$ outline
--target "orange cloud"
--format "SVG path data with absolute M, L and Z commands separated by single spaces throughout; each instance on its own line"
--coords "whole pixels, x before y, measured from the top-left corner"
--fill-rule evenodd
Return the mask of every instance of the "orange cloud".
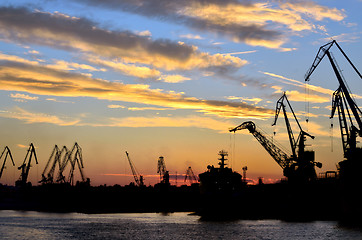
M 257 107 L 243 103 L 238 103 L 222 101 L 207 100 L 203 100 L 192 97 L 188 97 L 181 93 L 169 92 L 165 92 L 159 89 L 150 89 L 148 85 L 136 84 L 126 84 L 93 78 L 79 74 L 66 72 L 41 66 L 37 66 L 17 63 L 13 62 L 5 62 L 0 67 L 0 89 L 10 91 L 21 91 L 41 95 L 73 97 L 90 97 L 113 101 L 121 101 L 138 103 L 178 109 L 188 109 L 223 117 L 234 118 L 232 117 L 243 118 L 249 117 L 256 118 L 268 118 L 272 114 L 271 110 Z
M 34 123 L 49 123 L 58 125 L 63 126 L 69 126 L 77 124 L 80 120 L 76 119 L 71 119 L 63 118 L 63 119 L 57 116 L 41 113 L 32 113 L 18 107 L 17 107 L 12 111 L 0 111 L 0 116 L 2 117 L 16 119 L 24 121 L 29 124 Z

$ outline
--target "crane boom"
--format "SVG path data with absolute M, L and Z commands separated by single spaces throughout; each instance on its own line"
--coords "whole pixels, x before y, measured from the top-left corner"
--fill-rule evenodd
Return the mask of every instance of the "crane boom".
M 13 166 L 15 166 L 15 164 L 10 150 L 7 145 L 6 147 L 5 145 L 5 147 L 2 153 L 1 154 L 0 158 L 1 160 L 5 152 L 5 154 L 4 160 L 0 171 L 0 180 L 1 178 L 1 177 L 5 168 L 5 164 L 8 156 L 10 156 L 10 158 L 12 162 Z
M 248 129 L 249 131 L 258 141 L 272 157 L 282 168 L 283 169 L 285 169 L 290 166 L 291 162 L 291 158 L 281 149 L 276 145 L 274 144 L 272 140 L 263 135 L 261 132 L 256 129 L 256 125 L 251 121 L 247 121 L 234 128 L 230 128 L 229 131 L 231 132 L 235 132 L 238 130 Z
M 134 166 L 131 160 L 127 151 L 125 152 L 127 157 L 127 158 L 130 165 L 131 170 L 134 178 L 135 179 L 135 183 L 139 186 L 143 186 L 144 184 L 143 180 L 143 176 L 139 175 L 138 172 Z M 139 176 L 141 177 L 138 177 Z

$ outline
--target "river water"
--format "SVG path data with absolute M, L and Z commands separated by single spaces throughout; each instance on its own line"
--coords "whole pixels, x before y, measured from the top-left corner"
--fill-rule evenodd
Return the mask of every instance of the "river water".
M 245 220 L 212 222 L 200 220 L 200 217 L 186 213 L 161 214 L 155 213 L 115 214 L 90 214 L 68 213 L 64 214 L 18 211 L 0 211 L 0 239 L 23 240 L 30 239 L 32 240 L 85 239 L 164 239 L 283 239 L 362 239 L 362 233 L 361 229 L 351 228 L 340 226 L 337 222 L 331 221 L 299 222 L 286 222 L 278 220 Z

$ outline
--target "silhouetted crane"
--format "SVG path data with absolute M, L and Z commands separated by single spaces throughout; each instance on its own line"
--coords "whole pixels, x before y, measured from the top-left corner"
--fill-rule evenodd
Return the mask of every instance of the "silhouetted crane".
M 164 157 L 162 156 L 160 156 L 158 160 L 157 170 L 157 173 L 161 174 L 160 175 L 160 179 L 161 183 L 167 184 L 168 186 L 169 182 L 169 173 L 166 169 L 165 160 L 164 162 Z
M 276 145 L 276 141 L 274 141 L 269 137 L 265 136 L 265 134 L 262 134 L 260 130 L 256 129 L 256 125 L 251 121 L 247 121 L 234 128 L 230 128 L 229 131 L 234 133 L 239 130 L 248 129 L 249 131 L 258 141 L 272 157 L 282 168 L 283 170 L 289 167 L 292 163 L 292 158 L 288 156 L 288 154 L 284 152 L 281 148 Z M 285 176 L 285 171 L 284 174 Z
M 0 179 L 1 179 L 3 172 L 5 168 L 5 164 L 8 156 L 9 156 L 12 162 L 13 166 L 15 166 L 15 164 L 10 150 L 6 145 L 4 149 L 0 156 L 0 160 L 1 160 L 5 152 L 5 155 L 4 159 L 0 172 Z
M 331 64 L 333 70 L 337 78 L 339 85 L 338 89 L 334 92 L 332 100 L 332 109 L 330 119 L 335 115 L 336 108 L 338 112 L 342 143 L 344 156 L 346 160 L 339 163 L 341 178 L 343 179 L 359 175 L 362 165 L 362 148 L 356 146 L 357 142 L 357 136 L 362 137 L 362 113 L 352 97 L 352 95 L 349 90 L 339 67 L 330 50 L 333 45 L 336 45 L 340 51 L 355 71 L 360 78 L 362 78 L 360 73 L 335 40 L 322 46 L 321 46 L 312 65 L 305 75 L 305 81 L 309 81 L 311 75 L 325 56 L 327 56 Z M 355 121 L 358 124 L 354 124 Z
M 306 135 L 314 140 L 314 136 L 311 135 L 303 130 L 300 124 L 284 91 L 281 98 L 277 102 L 275 117 L 274 123 L 271 125 L 276 125 L 280 110 L 282 110 L 284 117 L 287 130 L 292 153 L 291 160 L 292 158 L 293 163 L 287 168 L 283 171 L 289 171 L 285 173 L 289 180 L 303 182 L 314 180 L 316 177 L 315 166 L 322 167 L 322 164 L 314 161 L 314 151 L 306 151 L 305 148 Z M 297 139 L 296 141 L 287 115 L 286 106 L 284 103 L 285 100 L 299 128 L 300 132 Z
M 18 186 L 23 187 L 27 185 L 31 185 L 30 181 L 29 184 L 27 181 L 31 165 L 31 161 L 34 155 L 34 157 L 37 165 L 38 163 L 35 148 L 33 144 L 34 143 L 31 143 L 27 151 L 27 153 L 24 160 L 22 165 L 19 168 L 18 166 L 19 171 L 21 168 L 21 174 L 19 180 L 16 181 L 15 185 Z M 29 155 L 29 159 L 28 157 Z
M 140 175 L 134 166 L 131 160 L 127 151 L 126 152 L 125 151 L 127 158 L 130 165 L 131 170 L 137 186 L 144 186 L 144 179 L 142 175 Z
M 196 176 L 195 176 L 191 167 L 192 166 L 189 166 L 186 172 L 184 181 L 185 183 L 188 178 L 191 184 L 199 182 L 198 181 L 198 180 Z
M 38 182 L 41 183 L 45 183 L 43 184 L 49 183 L 53 183 L 53 181 L 54 173 L 57 163 L 60 170 L 60 168 L 61 163 L 59 158 L 60 156 L 60 152 L 61 152 L 57 145 L 55 145 L 53 149 L 46 165 L 42 173 L 42 179 Z M 49 170 L 48 169 L 49 166 L 51 166 Z

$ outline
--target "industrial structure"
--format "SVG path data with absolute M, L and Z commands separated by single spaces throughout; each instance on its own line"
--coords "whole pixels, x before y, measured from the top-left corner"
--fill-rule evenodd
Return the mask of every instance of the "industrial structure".
M 191 184 L 195 184 L 199 181 L 198 180 L 193 171 L 191 167 L 190 165 L 186 171 L 184 182 L 188 181 L 186 180 L 188 179 L 190 183 Z
M 301 126 L 286 95 L 284 92 L 281 98 L 277 102 L 275 117 L 274 123 L 271 125 L 276 125 L 280 110 L 282 110 L 287 130 L 290 145 L 292 153 L 290 158 L 291 162 L 290 162 L 288 167 L 284 169 L 284 175 L 291 181 L 306 182 L 311 181 L 316 179 L 316 175 L 315 166 L 321 168 L 322 164 L 318 162 L 315 162 L 315 155 L 314 151 L 309 151 L 305 150 L 306 144 L 305 145 L 306 135 L 312 139 L 316 138 L 315 137 L 304 131 Z M 294 134 L 288 118 L 286 108 L 288 106 L 290 110 L 299 129 L 299 134 L 297 139 L 294 138 Z M 283 103 L 286 102 L 287 106 Z
M 125 152 L 127 157 L 127 158 L 130 165 L 131 170 L 135 181 L 136 185 L 140 187 L 143 186 L 144 186 L 144 180 L 143 176 L 139 174 L 137 170 L 134 166 L 131 160 L 127 151 Z
M 362 166 L 362 148 L 357 146 L 357 137 L 362 137 L 362 113 L 354 100 L 340 69 L 339 68 L 337 63 L 330 50 L 335 44 L 355 71 L 361 80 L 362 76 L 360 73 L 336 41 L 334 40 L 322 46 L 321 46 L 314 60 L 312 65 L 307 72 L 305 76 L 305 81 L 309 81 L 312 74 L 324 57 L 327 56 L 330 62 L 339 84 L 338 89 L 333 93 L 331 117 L 332 119 L 337 109 L 338 114 L 341 136 L 344 156 L 345 160 L 339 163 L 340 176 L 342 180 L 356 180 Z
M 169 171 L 167 171 L 165 161 L 163 156 L 160 156 L 158 160 L 157 169 L 157 173 L 161 174 L 160 175 L 160 183 L 163 184 L 168 185 L 170 184 L 169 179 Z
M 9 156 L 12 162 L 13 166 L 15 166 L 15 165 L 10 149 L 9 150 L 8 146 L 5 146 L 3 151 L 0 156 L 0 161 L 3 157 L 5 153 L 5 155 L 4 159 L 0 172 L 0 179 L 1 179 L 3 172 L 4 171 L 7 158 Z
M 15 185 L 20 187 L 31 186 L 31 185 L 30 181 L 29 183 L 27 182 L 29 173 L 31 166 L 31 162 L 34 156 L 36 164 L 38 164 L 35 148 L 33 144 L 34 143 L 31 143 L 28 149 L 22 165 L 17 168 L 22 171 L 21 172 L 20 179 L 15 182 Z

